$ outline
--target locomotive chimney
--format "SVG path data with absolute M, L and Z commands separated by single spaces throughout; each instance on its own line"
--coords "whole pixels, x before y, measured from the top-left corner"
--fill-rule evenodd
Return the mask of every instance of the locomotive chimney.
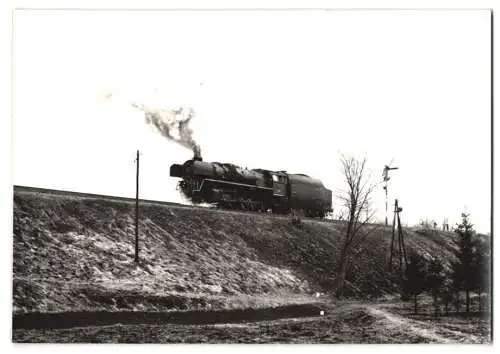
M 194 155 L 193 160 L 196 161 L 202 161 L 201 153 L 201 149 L 200 149 L 199 145 L 194 145 L 193 150 Z

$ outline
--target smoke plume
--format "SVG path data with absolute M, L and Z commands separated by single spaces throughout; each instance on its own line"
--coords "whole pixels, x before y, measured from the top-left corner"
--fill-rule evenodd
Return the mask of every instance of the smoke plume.
M 193 137 L 193 132 L 189 125 L 195 114 L 194 110 L 191 107 L 186 109 L 182 107 L 178 109 L 157 109 L 149 107 L 143 104 L 136 103 L 132 103 L 132 107 L 136 108 L 143 112 L 147 123 L 153 126 L 165 137 L 171 141 L 175 142 L 182 146 L 192 150 L 195 158 L 201 158 L 201 149 Z
M 144 115 L 146 123 L 151 125 L 166 138 L 192 151 L 195 158 L 201 159 L 201 149 L 194 139 L 192 130 L 189 124 L 195 115 L 194 109 L 181 107 L 177 109 L 165 109 L 155 108 L 141 103 L 137 103 L 130 100 L 125 96 L 116 90 L 112 91 L 107 90 L 99 93 L 98 97 L 99 101 L 106 101 L 117 100 L 122 103 L 129 105 L 141 111 Z

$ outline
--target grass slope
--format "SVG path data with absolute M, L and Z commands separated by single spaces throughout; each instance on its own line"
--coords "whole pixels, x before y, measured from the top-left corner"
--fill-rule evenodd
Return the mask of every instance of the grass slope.
M 126 201 L 114 201 L 16 190 L 14 194 L 13 306 L 15 312 L 41 311 L 124 310 L 158 311 L 162 310 L 209 309 L 274 306 L 313 301 L 313 292 L 331 290 L 335 279 L 335 268 L 342 237 L 343 224 L 305 220 L 300 227 L 292 225 L 289 218 L 227 211 L 148 204 L 141 204 L 140 237 L 140 265 L 134 265 L 134 204 Z M 365 244 L 357 248 L 347 280 L 346 295 L 355 297 L 374 296 L 391 293 L 395 290 L 395 282 L 387 276 L 387 257 L 391 233 L 390 228 L 373 226 Z M 406 231 L 406 247 L 429 256 L 451 257 L 451 234 L 438 233 L 427 235 Z

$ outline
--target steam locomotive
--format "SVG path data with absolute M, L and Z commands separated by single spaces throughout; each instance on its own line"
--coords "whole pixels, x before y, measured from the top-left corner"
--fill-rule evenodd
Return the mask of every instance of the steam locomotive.
M 293 211 L 311 217 L 323 217 L 332 210 L 332 192 L 324 187 L 321 181 L 302 174 L 290 174 L 284 171 L 277 172 L 261 169 L 246 169 L 232 164 L 215 162 L 210 163 L 202 161 L 201 157 L 195 157 L 191 160 L 187 160 L 183 165 L 173 164 L 170 169 L 170 177 L 183 178 L 177 185 L 183 194 L 194 203 L 209 203 L 221 208 L 266 211 L 270 210 L 274 213 L 287 214 Z

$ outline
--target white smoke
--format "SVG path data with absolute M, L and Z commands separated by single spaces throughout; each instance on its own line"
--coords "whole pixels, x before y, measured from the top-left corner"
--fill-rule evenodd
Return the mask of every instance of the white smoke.
M 163 136 L 169 140 L 174 142 L 192 151 L 195 157 L 201 158 L 201 150 L 199 146 L 196 142 L 193 136 L 193 131 L 190 126 L 190 123 L 195 116 L 194 109 L 190 108 L 181 107 L 174 109 L 157 108 L 146 104 L 128 100 L 120 99 L 132 107 L 141 111 L 144 115 L 146 123 L 152 126 Z M 118 92 L 104 92 L 99 95 L 99 100 L 109 100 L 119 98 Z
M 201 151 L 199 146 L 193 138 L 193 131 L 190 127 L 190 123 L 195 115 L 194 109 L 181 107 L 177 109 L 159 109 L 147 106 L 140 103 L 132 103 L 131 106 L 143 112 L 147 123 L 155 127 L 164 137 L 181 145 L 193 151 L 195 157 L 201 157 Z

